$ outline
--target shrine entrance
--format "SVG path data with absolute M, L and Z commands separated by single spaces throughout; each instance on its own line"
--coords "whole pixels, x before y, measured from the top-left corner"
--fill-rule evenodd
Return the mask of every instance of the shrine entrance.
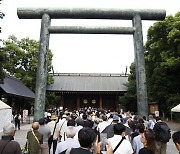
M 56 9 L 50 8 L 18 8 L 17 12 L 19 19 L 41 19 L 40 45 L 39 52 L 37 73 L 36 80 L 36 93 L 34 109 L 34 119 L 37 120 L 44 116 L 45 104 L 46 87 L 47 69 L 47 60 L 48 54 L 47 54 L 49 46 L 49 38 L 50 34 L 59 33 L 64 33 L 69 34 L 67 33 L 86 34 L 129 34 L 133 35 L 134 41 L 134 48 L 135 62 L 136 76 L 137 98 L 137 108 L 139 116 L 147 116 L 148 114 L 147 89 L 146 84 L 145 65 L 143 43 L 142 24 L 142 20 L 163 20 L 166 15 L 166 10 L 150 10 L 146 9 L 142 10 L 124 9 L 125 10 L 119 9 L 113 9 L 91 8 L 60 8 Z M 101 27 L 65 26 L 51 26 L 51 19 L 109 19 L 114 20 L 112 19 L 119 20 L 121 19 L 126 20 L 132 20 L 133 27 Z

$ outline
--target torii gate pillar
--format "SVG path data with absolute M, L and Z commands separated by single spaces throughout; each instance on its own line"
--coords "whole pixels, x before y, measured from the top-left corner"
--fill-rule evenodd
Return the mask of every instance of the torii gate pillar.
M 142 117 L 143 116 L 147 116 L 148 110 L 147 93 L 146 79 L 145 68 L 144 51 L 143 42 L 142 25 L 141 18 L 139 15 L 135 15 L 132 21 L 133 22 L 133 26 L 136 29 L 133 36 L 134 40 L 134 48 L 135 62 L 136 80 L 136 84 L 137 102 L 137 107 L 138 115 Z

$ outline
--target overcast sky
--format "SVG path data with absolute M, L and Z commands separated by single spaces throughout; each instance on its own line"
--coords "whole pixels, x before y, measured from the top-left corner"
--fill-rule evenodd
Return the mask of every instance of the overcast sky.
M 128 67 L 128 72 L 130 64 L 134 61 L 133 35 L 109 35 L 85 34 L 51 34 L 50 39 L 50 43 L 49 47 L 52 51 L 54 55 L 53 60 L 54 73 L 124 73 L 127 65 Z M 78 8 L 82 7 L 99 8 L 109 8 L 132 9 L 162 9 L 166 10 L 166 15 L 174 14 L 180 10 L 180 0 L 3 0 L 1 6 L 1 11 L 5 12 L 5 17 L 0 22 L 2 29 L 1 38 L 6 40 L 9 35 L 15 35 L 19 39 L 27 37 L 31 39 L 39 40 L 40 36 L 40 20 L 36 19 L 18 19 L 17 14 L 17 7 L 74 7 Z M 62 20 L 52 20 L 51 23 L 52 26 L 65 26 L 69 25 L 76 26 L 109 26 L 132 27 L 132 21 L 116 20 L 79 20 L 73 19 L 66 20 L 60 19 Z M 147 29 L 156 21 L 142 21 L 142 26 L 143 24 L 144 44 L 146 40 L 146 35 Z

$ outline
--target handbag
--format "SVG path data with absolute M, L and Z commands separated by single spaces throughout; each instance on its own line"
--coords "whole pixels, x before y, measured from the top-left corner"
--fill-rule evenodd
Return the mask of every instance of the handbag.
M 29 154 L 28 147 L 28 140 L 27 140 L 25 145 L 22 147 L 21 148 L 21 153 L 24 154 Z

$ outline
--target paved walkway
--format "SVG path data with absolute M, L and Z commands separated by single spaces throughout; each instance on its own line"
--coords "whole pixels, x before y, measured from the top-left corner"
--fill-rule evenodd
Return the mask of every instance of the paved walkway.
M 15 138 L 16 142 L 17 140 L 21 146 L 25 145 L 26 141 L 26 136 L 27 132 L 31 129 L 31 124 L 24 124 L 21 126 L 21 130 L 16 131 Z M 167 154 L 176 154 L 177 152 L 177 150 L 172 140 L 172 138 L 169 143 L 168 141 L 167 148 Z M 173 134 L 175 131 L 180 130 L 180 123 L 171 122 L 167 122 L 172 131 Z M 0 133 L 0 137 L 2 134 L 3 133 Z

